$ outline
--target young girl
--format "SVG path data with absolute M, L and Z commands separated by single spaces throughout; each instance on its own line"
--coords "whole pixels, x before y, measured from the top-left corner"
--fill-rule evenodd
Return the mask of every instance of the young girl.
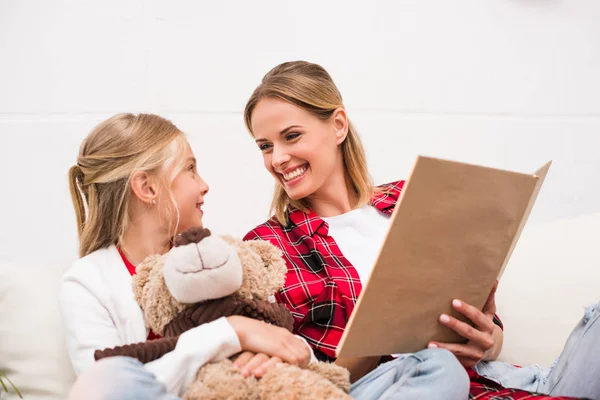
M 295 316 L 295 330 L 310 343 L 319 359 L 335 360 L 335 350 L 361 290 L 361 279 L 369 274 L 389 225 L 389 219 L 405 182 L 400 181 L 374 188 L 368 174 L 363 146 L 345 111 L 340 93 L 328 73 L 318 65 L 305 62 L 286 62 L 267 73 L 248 101 L 244 113 L 246 125 L 263 155 L 264 165 L 277 182 L 272 205 L 275 216 L 246 234 L 245 239 L 264 239 L 281 248 L 288 263 L 286 286 L 278 295 L 278 300 L 286 305 Z M 527 392 L 507 389 L 478 375 L 476 370 L 508 386 L 546 393 L 600 398 L 600 380 L 593 378 L 600 365 L 597 361 L 589 362 L 591 354 L 600 357 L 598 307 L 591 310 L 574 332 L 557 365 L 552 371 L 533 367 L 518 369 L 503 363 L 493 362 L 502 349 L 502 324 L 495 314 L 494 290 L 482 311 L 459 300 L 453 300 L 452 306 L 473 322 L 473 327 L 447 315 L 440 315 L 441 323 L 469 340 L 466 344 L 430 342 L 429 348 L 444 348 L 452 352 L 469 371 L 471 379 L 471 395 L 479 399 L 500 397 L 519 398 L 530 396 Z M 355 378 L 373 369 L 379 364 L 379 359 L 368 358 L 356 360 L 336 360 L 339 364 L 347 366 Z
M 243 317 L 223 318 L 188 331 L 180 337 L 175 350 L 145 366 L 129 357 L 108 358 L 94 364 L 94 350 L 144 341 L 156 335 L 146 329 L 142 312 L 134 298 L 131 282 L 137 264 L 150 255 L 169 251 L 173 236 L 189 227 L 202 227 L 203 205 L 209 187 L 198 174 L 194 155 L 183 133 L 170 122 L 156 115 L 119 114 L 105 121 L 96 127 L 82 143 L 76 165 L 70 169 L 70 187 L 78 225 L 81 257 L 64 276 L 60 288 L 60 306 L 65 328 L 67 346 L 76 374 L 81 374 L 71 393 L 72 399 L 175 399 L 182 393 L 203 364 L 245 351 L 235 362 L 244 374 L 259 377 L 282 360 L 301 367 L 307 366 L 311 358 L 311 351 L 305 342 L 283 329 Z

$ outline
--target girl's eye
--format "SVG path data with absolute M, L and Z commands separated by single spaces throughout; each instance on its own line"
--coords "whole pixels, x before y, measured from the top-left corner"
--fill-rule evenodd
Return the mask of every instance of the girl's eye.
M 195 164 L 192 164 L 188 167 L 188 171 L 194 172 L 196 167 Z
M 262 152 L 263 151 L 267 150 L 271 148 L 271 145 L 269 144 L 261 144 L 260 146 L 259 144 L 259 148 Z
M 297 132 L 292 132 L 294 133 L 288 133 L 290 134 L 286 135 L 286 140 L 290 141 L 295 139 L 299 137 L 300 137 L 301 134 Z

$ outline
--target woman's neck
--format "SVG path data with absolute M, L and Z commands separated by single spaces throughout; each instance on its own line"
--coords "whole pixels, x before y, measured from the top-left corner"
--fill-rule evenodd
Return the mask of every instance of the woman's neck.
M 331 217 L 347 213 L 355 208 L 358 200 L 350 182 L 347 178 L 342 170 L 340 173 L 332 176 L 325 182 L 321 188 L 306 199 L 311 209 L 318 215 L 322 217 Z
M 170 249 L 170 238 L 165 232 L 161 232 L 155 225 L 150 223 L 146 219 L 142 218 L 135 223 L 129 226 L 118 246 L 124 254 L 128 261 L 135 265 L 137 265 L 150 255 L 157 254 L 164 254 Z

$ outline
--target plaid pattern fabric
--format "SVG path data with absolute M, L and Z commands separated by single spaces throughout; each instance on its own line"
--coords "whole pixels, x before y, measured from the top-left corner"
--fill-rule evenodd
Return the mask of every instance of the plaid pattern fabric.
M 286 305 L 294 317 L 294 331 L 308 341 L 319 359 L 330 361 L 335 360 L 335 351 L 363 286 L 355 269 L 342 253 L 332 237 L 328 235 L 329 225 L 312 211 L 307 214 L 299 210 L 294 210 L 289 213 L 287 226 L 282 226 L 273 218 L 255 228 L 245 236 L 244 240 L 263 239 L 282 249 L 288 268 L 285 286 L 276 296 L 278 301 Z M 495 383 L 478 375 L 473 369 L 467 369 L 471 380 L 470 399 L 489 400 L 547 399 L 552 397 L 534 394 L 520 390 L 506 389 Z M 379 187 L 372 197 L 370 204 L 386 215 L 392 214 L 405 182 L 397 181 Z M 502 328 L 502 323 L 496 315 L 493 321 Z

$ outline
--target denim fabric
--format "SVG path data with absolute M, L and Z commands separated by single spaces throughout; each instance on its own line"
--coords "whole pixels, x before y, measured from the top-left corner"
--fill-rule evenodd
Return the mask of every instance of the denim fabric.
M 515 388 L 557 396 L 582 397 L 592 399 L 600 399 L 600 302 L 587 307 L 582 318 L 571 333 L 560 356 L 550 368 L 544 368 L 534 365 L 521 368 L 502 362 L 480 362 L 474 368 L 480 375 L 495 381 L 508 388 Z
M 68 400 L 136 400 L 140 399 L 155 400 L 182 400 L 177 396 L 167 393 L 165 386 L 137 360 L 129 357 L 111 357 L 98 361 L 80 376 L 75 383 L 69 395 Z
M 460 400 L 468 398 L 469 388 L 469 379 L 465 370 L 452 353 L 442 349 L 427 349 L 416 353 L 406 355 L 381 365 L 376 369 L 353 384 L 350 391 L 351 396 L 359 400 L 371 400 L 400 399 L 404 400 L 423 399 L 433 400 L 440 399 Z
M 437 349 L 427 349 L 384 364 L 364 377 L 353 385 L 350 394 L 359 400 L 380 399 L 402 399 L 406 400 L 419 399 L 467 399 L 469 387 L 468 375 L 453 355 L 445 350 Z M 91 367 L 79 377 L 69 396 L 69 400 L 132 400 L 136 399 L 181 400 L 177 396 L 167 393 L 165 387 L 137 360 L 125 357 L 114 357 L 101 360 Z

